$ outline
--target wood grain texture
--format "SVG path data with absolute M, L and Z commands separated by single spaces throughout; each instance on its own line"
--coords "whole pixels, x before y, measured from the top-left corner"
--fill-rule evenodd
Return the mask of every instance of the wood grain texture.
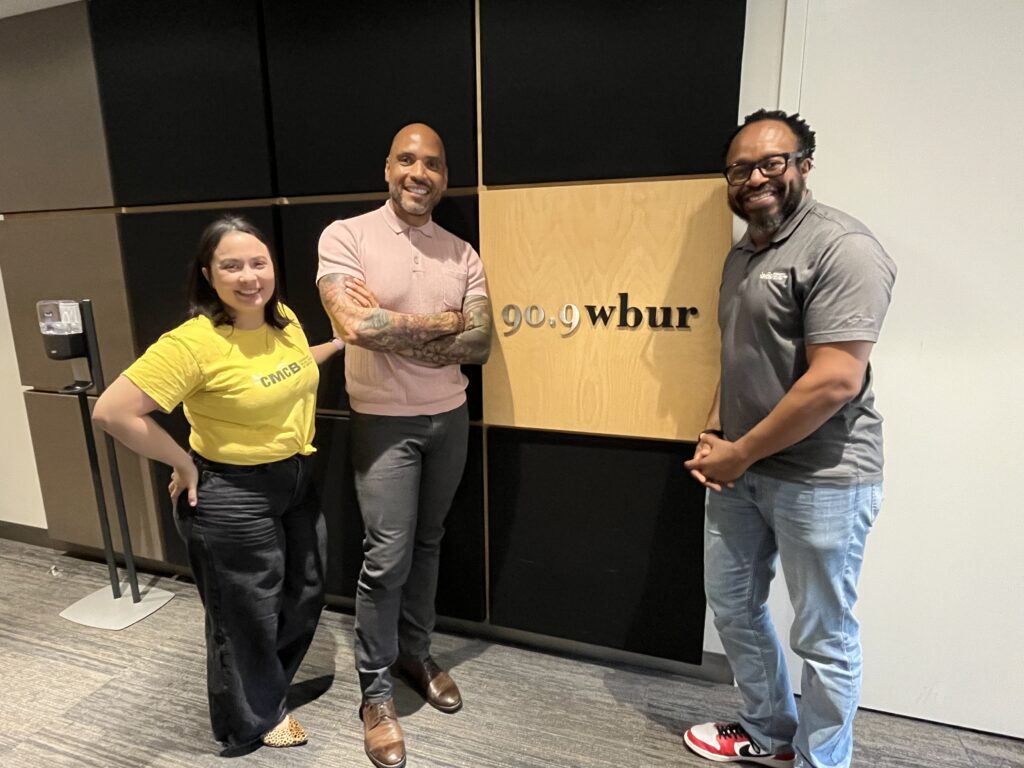
M 484 419 L 487 424 L 667 439 L 694 439 L 704 424 L 718 377 L 717 295 L 722 263 L 730 245 L 730 217 L 725 198 L 725 182 L 718 179 L 673 180 L 483 191 L 480 198 L 481 247 L 497 322 L 491 361 L 484 368 Z M 532 328 L 526 322 L 512 335 L 501 313 L 511 303 L 523 310 L 532 305 L 544 309 L 545 321 Z M 577 306 L 582 316 L 578 330 L 567 337 L 559 313 L 567 303 Z M 655 325 L 671 316 L 671 328 L 650 328 L 652 309 Z M 609 316 L 607 324 L 590 316 L 603 311 Z
M 79 2 L 0 19 L 0 212 L 35 211 L 109 206 L 114 203 L 86 3 Z
M 103 545 L 95 494 L 78 400 L 74 396 L 28 391 L 24 395 L 49 534 L 53 540 L 102 549 Z M 158 514 L 147 461 L 114 440 L 129 531 L 135 556 L 160 560 L 164 558 Z M 96 429 L 94 433 L 113 545 L 117 552 L 123 552 L 104 434 Z M 89 398 L 90 409 L 95 405 L 95 398 Z

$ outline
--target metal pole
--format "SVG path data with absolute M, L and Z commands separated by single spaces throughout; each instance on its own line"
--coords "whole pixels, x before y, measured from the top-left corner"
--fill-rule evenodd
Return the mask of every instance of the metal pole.
M 129 584 L 134 604 L 141 601 L 129 528 L 127 520 L 115 444 L 109 434 L 105 434 L 105 446 L 108 458 L 115 501 L 115 506 L 122 542 Z M 97 395 L 102 394 L 105 388 L 92 308 L 91 300 L 85 299 L 79 302 L 81 310 L 91 372 Z
M 99 515 L 100 526 L 104 547 L 104 551 L 109 573 L 114 599 L 121 598 L 121 592 L 104 496 L 97 452 L 91 421 L 91 417 L 86 392 L 88 384 L 83 382 L 84 386 L 80 386 L 77 393 L 86 441 L 86 445 Z

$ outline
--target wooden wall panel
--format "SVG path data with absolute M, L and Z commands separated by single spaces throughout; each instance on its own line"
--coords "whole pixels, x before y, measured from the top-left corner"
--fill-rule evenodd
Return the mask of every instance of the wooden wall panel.
M 497 322 L 494 349 L 484 372 L 484 420 L 489 424 L 605 434 L 693 440 L 704 423 L 718 378 L 717 292 L 723 260 L 729 247 L 731 217 L 725 201 L 725 182 L 719 179 L 684 180 L 485 191 L 481 196 L 482 248 Z M 567 303 L 577 306 L 581 315 L 578 329 L 569 336 L 560 312 Z M 509 334 L 510 303 L 525 313 L 519 331 Z M 651 306 L 656 324 L 670 316 L 671 328 L 651 328 Z M 540 315 L 532 306 L 544 311 L 544 321 L 531 328 Z M 602 311 L 609 317 L 606 325 L 599 317 Z
M 43 390 L 56 391 L 74 380 L 71 361 L 51 361 L 45 354 L 36 315 L 36 302 L 43 299 L 92 299 L 102 363 L 106 379 L 111 380 L 134 359 L 132 333 L 121 261 L 115 214 L 106 214 L 8 219 L 0 222 L 0 262 L 22 384 Z
M 107 206 L 112 203 L 111 183 L 85 1 L 0 20 L 0 212 L 33 211 Z
M 97 548 L 103 545 L 84 433 L 77 396 L 26 391 L 25 400 L 46 515 L 48 532 L 52 539 Z M 147 492 L 147 461 L 115 442 L 129 529 L 135 555 L 159 560 L 164 556 L 157 513 Z M 102 433 L 96 433 L 96 442 L 104 488 L 104 495 L 115 548 L 120 551 L 121 543 L 112 488 L 110 484 L 107 456 Z M 90 398 L 90 409 L 95 403 L 95 398 Z

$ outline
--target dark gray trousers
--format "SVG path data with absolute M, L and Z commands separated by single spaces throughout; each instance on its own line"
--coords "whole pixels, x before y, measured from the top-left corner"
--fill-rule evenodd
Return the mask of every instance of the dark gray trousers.
M 364 699 L 379 702 L 392 696 L 393 686 L 389 668 L 399 655 L 423 659 L 430 653 L 430 635 L 435 624 L 435 601 L 441 540 L 447 515 L 464 470 L 468 440 L 468 411 L 465 404 L 452 411 L 432 416 L 401 417 L 352 414 L 351 447 L 356 489 L 365 528 L 364 559 L 356 590 L 355 662 Z
M 175 508 L 176 525 L 187 546 L 190 565 L 206 614 L 207 672 L 209 710 L 214 737 L 230 748 L 247 745 L 275 726 L 285 716 L 287 690 L 313 638 L 323 604 L 326 540 L 325 524 L 310 482 L 310 462 L 302 456 L 253 467 L 217 464 L 195 456 L 200 473 L 197 508 L 189 508 L 183 494 Z

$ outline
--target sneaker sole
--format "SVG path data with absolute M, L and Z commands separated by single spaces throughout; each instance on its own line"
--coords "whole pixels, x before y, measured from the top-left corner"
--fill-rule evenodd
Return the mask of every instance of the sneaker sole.
M 683 734 L 684 742 L 689 749 L 698 755 L 709 760 L 717 762 L 724 762 L 737 761 L 739 758 L 732 758 L 715 754 L 696 744 L 690 737 L 689 730 Z
M 742 756 L 732 757 L 718 755 L 691 741 L 688 731 L 683 734 L 684 742 L 688 748 L 696 754 L 706 759 L 717 762 L 745 762 L 768 766 L 771 768 L 792 768 L 795 760 L 781 760 L 777 758 L 743 757 Z

